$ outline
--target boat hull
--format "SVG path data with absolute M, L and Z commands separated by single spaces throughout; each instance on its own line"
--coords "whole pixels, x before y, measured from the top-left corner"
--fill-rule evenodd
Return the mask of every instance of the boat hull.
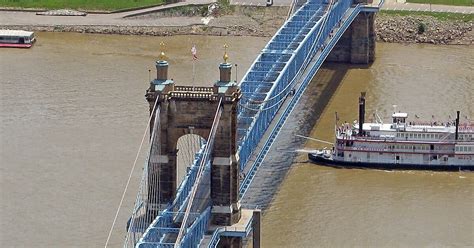
M 340 168 L 368 168 L 372 169 L 393 170 L 421 170 L 444 171 L 456 171 L 463 170 L 474 171 L 474 165 L 434 165 L 412 164 L 405 164 L 383 163 L 376 163 L 358 162 L 336 161 L 331 158 L 327 158 L 317 154 L 309 153 L 308 158 L 313 162 L 318 164 L 323 165 Z
M 33 45 L 31 43 L 27 44 L 21 44 L 5 43 L 0 43 L 0 48 L 29 48 Z

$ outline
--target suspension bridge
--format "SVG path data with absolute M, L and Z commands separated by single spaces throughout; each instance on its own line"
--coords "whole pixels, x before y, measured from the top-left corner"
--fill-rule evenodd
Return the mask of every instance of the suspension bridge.
M 231 80 L 232 64 L 227 62 L 227 53 L 219 67 L 220 79 L 211 87 L 178 86 L 168 78 L 168 64 L 163 55 L 156 64 L 157 74 L 147 91 L 146 98 L 149 103 L 150 118 L 149 122 L 150 142 L 139 190 L 131 216 L 127 224 L 127 232 L 124 247 L 150 248 L 159 247 L 241 247 L 249 236 L 253 236 L 253 247 L 260 247 L 260 211 L 258 206 L 241 204 L 246 198 L 246 194 L 255 183 L 257 172 L 286 121 L 299 101 L 310 81 L 325 60 L 367 64 L 374 60 L 375 37 L 373 28 L 374 14 L 383 5 L 383 0 L 374 2 L 369 0 L 308 0 L 304 2 L 295 2 L 288 19 L 259 54 L 240 83 Z M 177 185 L 177 163 L 188 165 L 184 180 Z M 178 161 L 178 153 L 184 154 L 184 161 Z

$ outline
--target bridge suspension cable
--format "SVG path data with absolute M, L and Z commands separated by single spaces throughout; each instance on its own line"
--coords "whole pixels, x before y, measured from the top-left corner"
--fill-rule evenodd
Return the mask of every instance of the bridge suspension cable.
M 238 119 L 240 130 L 246 132 L 239 141 L 238 154 L 245 165 L 255 147 L 261 140 L 271 121 L 277 116 L 280 107 L 285 106 L 285 109 L 274 129 L 270 135 L 256 161 L 263 161 L 276 136 L 301 96 L 309 82 L 308 75 L 316 71 L 331 49 L 336 39 L 329 39 L 329 43 L 325 43 L 327 35 L 331 38 L 333 29 L 344 19 L 345 12 L 351 5 L 350 1 L 324 0 L 309 0 L 282 29 L 278 31 L 261 54 L 256 60 L 239 85 L 243 88 L 244 95 L 240 107 Z M 175 230 L 178 235 L 173 247 L 186 246 L 188 241 L 194 237 L 193 227 L 200 221 L 191 217 L 199 199 L 199 194 L 204 187 L 203 183 L 208 174 L 204 172 L 210 161 L 216 129 L 220 108 L 218 108 L 207 144 L 196 158 L 195 163 L 186 181 L 183 191 L 179 191 L 172 204 L 163 211 L 150 226 L 149 231 L 144 236 L 142 244 L 149 242 L 171 245 L 160 239 L 150 238 L 159 235 L 157 230 L 174 229 L 169 237 L 174 237 Z M 246 186 L 250 183 L 254 173 L 248 173 L 242 185 Z M 184 215 L 179 231 L 171 227 Z M 295 97 L 291 98 L 286 106 L 284 102 L 291 93 L 290 89 L 296 90 Z M 336 37 L 340 37 L 345 29 L 343 23 L 342 28 L 336 29 Z M 187 150 L 185 156 L 189 159 L 192 155 L 191 151 Z M 209 218 L 204 212 L 200 213 L 199 218 Z M 240 186 L 239 193 L 242 198 L 245 192 Z M 171 211 L 172 206 L 178 206 L 178 211 Z M 311 68 L 310 73 L 304 72 L 307 67 Z M 170 217 L 177 213 L 179 217 Z M 191 147 L 188 140 L 187 147 Z M 318 56 L 317 60 L 312 58 Z
M 213 124 L 211 128 L 209 136 L 203 155 L 196 178 L 196 179 L 191 191 L 184 216 L 180 228 L 174 247 L 178 248 L 183 237 L 184 231 L 187 227 L 187 223 L 192 206 L 194 198 L 196 194 L 198 186 L 201 180 L 202 175 L 206 165 L 209 161 L 212 151 L 218 124 L 222 113 L 221 102 L 222 104 L 222 97 L 219 101 L 215 116 L 214 117 Z
M 160 114 L 160 106 L 155 106 L 150 117 L 155 116 L 150 142 L 150 146 L 147 154 L 139 189 L 132 214 L 127 224 L 127 232 L 124 247 L 128 247 L 130 241 L 134 247 L 137 240 L 137 232 L 140 237 L 146 228 L 152 221 L 152 216 L 147 212 L 149 207 L 154 208 L 150 199 L 156 200 L 157 198 L 160 203 L 158 195 L 160 191 L 152 188 L 150 192 L 149 184 L 156 184 L 157 179 L 159 186 L 159 177 L 157 178 L 157 173 L 154 173 L 151 163 L 152 153 L 159 153 L 161 144 L 160 142 L 155 142 L 155 140 L 159 140 L 161 122 L 159 118 Z M 152 174 L 150 175 L 150 170 Z
M 150 125 L 153 115 L 150 115 L 146 128 L 139 147 L 132 167 L 128 178 L 118 207 L 111 227 L 104 247 L 106 248 L 108 244 L 119 213 L 129 185 L 130 183 L 133 172 L 136 166 L 137 161 L 145 139 L 149 130 Z M 158 102 L 156 99 L 153 107 L 152 112 L 153 114 L 154 112 Z M 155 117 L 155 121 L 156 123 L 156 119 Z

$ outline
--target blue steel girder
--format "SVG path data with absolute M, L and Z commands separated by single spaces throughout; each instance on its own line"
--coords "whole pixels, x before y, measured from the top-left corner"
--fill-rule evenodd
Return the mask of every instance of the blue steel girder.
M 238 129 L 239 144 L 238 151 L 241 162 L 241 169 L 243 169 L 255 147 L 260 141 L 269 124 L 273 119 L 289 93 L 295 85 L 295 80 L 306 67 L 313 56 L 319 52 L 317 63 L 311 67 L 310 74 L 314 74 L 344 31 L 360 11 L 372 12 L 375 8 L 359 5 L 351 7 L 351 1 L 338 0 L 329 13 L 325 12 L 326 4 L 322 4 L 323 0 L 308 0 L 278 31 L 257 57 L 245 75 L 240 83 L 243 95 L 238 111 Z M 173 247 L 175 243 L 167 243 L 160 239 L 165 233 L 174 233 L 177 229 L 169 226 L 173 221 L 173 210 L 178 206 L 179 211 L 186 200 L 186 194 L 188 190 L 187 183 L 193 185 L 195 178 L 191 170 L 178 191 L 177 196 L 172 205 L 155 219 L 145 233 L 137 246 L 142 248 L 153 247 Z M 245 193 L 264 158 L 282 126 L 301 96 L 309 80 L 306 76 L 295 94 L 266 141 L 262 150 L 257 157 L 241 185 L 240 192 L 240 198 Z M 203 234 L 207 227 L 210 216 L 210 206 L 205 211 L 198 215 L 187 229 L 186 234 L 182 240 L 181 247 L 193 247 L 200 242 Z M 330 34 L 336 26 L 341 27 L 332 39 Z M 198 164 L 199 157 L 197 157 L 194 164 Z M 216 243 L 213 236 L 212 243 Z M 329 43 L 325 43 L 329 38 Z
M 346 17 L 346 13 L 351 7 L 351 1 L 337 1 L 330 12 L 325 12 L 325 6 L 321 5 L 321 1 L 309 1 L 298 10 L 292 18 L 285 23 L 267 45 L 260 55 L 254 62 L 241 83 L 243 92 L 247 92 L 251 90 L 246 88 L 247 75 L 253 76 L 254 65 L 271 49 L 272 52 L 267 61 L 271 61 L 283 63 L 285 67 L 279 70 L 279 74 L 271 89 L 266 91 L 267 95 L 264 102 L 260 104 L 260 111 L 250 111 L 244 106 L 240 106 L 239 112 L 239 116 L 251 117 L 248 113 L 254 114 L 253 122 L 249 124 L 247 120 L 245 124 L 249 128 L 244 137 L 239 137 L 239 155 L 241 162 L 241 169 L 243 169 L 254 148 L 258 143 L 286 97 L 295 84 L 295 79 L 308 64 L 314 55 L 322 49 L 326 47 L 326 41 L 330 35 L 331 31 L 341 24 L 341 20 Z M 250 94 L 244 94 L 242 104 L 254 102 L 254 96 L 251 92 Z M 241 191 L 245 191 L 250 183 L 245 183 L 246 178 L 242 184 Z M 254 92 L 258 92 L 259 86 L 251 88 Z M 286 56 L 284 61 L 280 60 L 284 53 Z M 272 70 L 272 67 L 267 66 L 269 74 Z M 292 44 L 299 44 L 296 48 L 290 46 Z M 253 174 L 248 172 L 247 178 Z M 254 161 L 258 162 L 264 158 Z
M 318 26 L 321 26 L 322 17 L 326 6 L 319 1 L 309 1 L 286 23 L 285 23 L 263 50 L 249 70 L 241 83 L 241 87 L 244 95 L 243 100 L 240 104 L 252 104 L 253 106 L 240 107 L 239 112 L 239 116 L 253 117 L 253 123 L 246 122 L 237 126 L 242 127 L 246 126 L 250 129 L 246 134 L 246 136 L 239 139 L 239 147 L 242 169 L 248 159 L 251 150 L 243 146 L 248 145 L 254 147 L 281 104 L 283 99 L 290 90 L 289 84 L 291 84 L 295 75 L 300 69 L 302 63 L 298 61 L 294 62 L 295 51 L 301 47 L 303 41 L 305 41 L 308 34 Z M 274 82 L 270 89 L 267 87 L 262 90 L 262 86 L 246 83 L 249 81 L 257 81 Z M 265 110 L 256 112 L 253 103 L 260 102 L 260 108 Z M 267 63 L 277 63 L 278 67 L 272 66 Z M 262 102 L 262 94 L 263 92 L 266 102 Z M 259 62 L 266 62 L 266 66 L 262 66 Z M 260 93 L 260 98 L 256 93 Z

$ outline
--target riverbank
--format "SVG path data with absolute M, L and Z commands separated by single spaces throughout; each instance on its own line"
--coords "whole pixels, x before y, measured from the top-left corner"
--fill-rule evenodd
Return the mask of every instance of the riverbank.
M 31 13 L 17 12 L 0 12 L 0 29 L 22 29 L 34 31 L 59 32 L 96 33 L 105 34 L 138 35 L 163 36 L 182 35 L 244 36 L 271 37 L 281 26 L 285 21 L 288 11 L 288 7 L 264 7 L 234 6 L 225 13 L 220 13 L 214 16 L 203 17 L 202 6 L 188 6 L 134 17 L 122 18 L 112 15 L 97 15 L 91 14 L 86 17 L 80 18 L 59 19 L 52 17 L 39 17 Z M 377 40 L 381 42 L 398 43 L 463 44 L 474 44 L 474 23 L 472 15 L 464 15 L 457 17 L 453 15 L 448 18 L 440 18 L 432 14 L 384 11 L 378 14 L 376 21 Z
M 433 15 L 429 15 L 421 13 L 414 13 L 406 11 L 402 12 L 394 12 L 386 11 L 377 15 L 376 22 L 376 30 L 377 40 L 382 42 L 397 43 L 420 43 L 443 44 L 461 44 L 465 45 L 474 44 L 474 22 L 471 15 L 460 15 L 457 17 L 446 15 L 449 18 L 442 18 L 442 16 Z

